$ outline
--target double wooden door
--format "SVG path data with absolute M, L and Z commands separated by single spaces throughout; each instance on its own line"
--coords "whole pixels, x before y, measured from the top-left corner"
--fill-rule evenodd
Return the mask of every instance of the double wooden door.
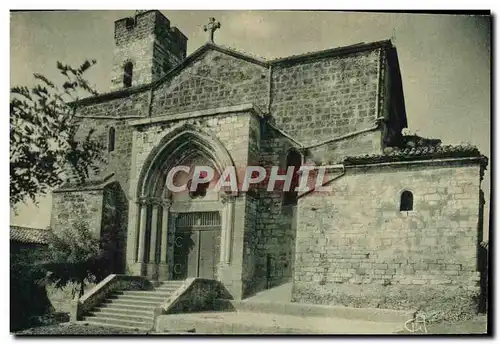
M 212 279 L 216 277 L 216 270 L 220 255 L 220 238 L 221 230 L 219 212 L 193 212 L 191 213 L 179 213 L 176 219 L 174 240 L 173 279 L 178 280 L 182 280 L 191 277 L 199 277 Z

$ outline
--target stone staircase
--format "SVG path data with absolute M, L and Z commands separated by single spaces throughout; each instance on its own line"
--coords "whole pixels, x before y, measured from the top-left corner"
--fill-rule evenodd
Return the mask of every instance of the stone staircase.
M 148 331 L 154 327 L 153 320 L 154 309 L 162 304 L 169 296 L 183 285 L 184 281 L 166 281 L 164 282 L 152 282 L 155 286 L 153 290 L 125 291 L 116 292 L 109 295 L 103 303 L 93 309 L 84 317 L 83 322 L 93 325 L 104 326 L 109 326 L 132 329 L 144 330 Z

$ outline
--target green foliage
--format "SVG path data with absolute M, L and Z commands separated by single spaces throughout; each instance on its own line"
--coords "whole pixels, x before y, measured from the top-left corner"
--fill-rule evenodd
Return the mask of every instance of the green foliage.
M 57 186 L 67 179 L 74 180 L 80 183 L 89 177 L 90 172 L 96 173 L 98 169 L 98 162 L 103 160 L 102 154 L 103 146 L 93 139 L 93 130 L 83 137 L 77 136 L 78 121 L 75 115 L 74 101 L 78 100 L 78 94 L 97 95 L 97 93 L 84 78 L 84 73 L 95 64 L 95 60 L 85 62 L 76 69 L 58 62 L 57 67 L 66 80 L 60 88 L 41 74 L 34 74 L 37 84 L 31 88 L 24 86 L 13 87 L 11 91 L 10 112 L 10 201 L 13 206 L 29 198 L 36 202 L 36 196 L 47 192 L 52 188 Z
M 41 247 L 33 245 L 11 244 L 10 267 L 10 327 L 11 331 L 15 331 L 32 326 L 35 318 L 52 311 L 52 308 L 43 284 L 39 283 L 46 274 L 45 270 L 37 264 L 43 257 L 45 253 Z
M 48 281 L 58 288 L 62 288 L 69 285 L 74 285 L 73 293 L 78 292 L 79 297 L 83 295 L 86 283 L 95 283 L 101 280 L 107 275 L 106 262 L 106 251 L 103 247 L 107 246 L 102 240 L 92 233 L 85 222 L 78 222 L 73 226 L 56 233 L 54 231 L 48 239 L 48 253 L 43 267 L 48 271 L 47 277 Z

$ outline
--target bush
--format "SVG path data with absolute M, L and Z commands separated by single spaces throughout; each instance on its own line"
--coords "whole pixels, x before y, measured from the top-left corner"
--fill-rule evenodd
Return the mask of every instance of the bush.
M 34 247 L 30 247 L 29 250 L 23 250 L 20 252 L 15 252 L 11 247 L 10 272 L 10 331 L 16 331 L 36 325 L 36 317 L 52 312 L 53 308 L 48 298 L 44 285 L 38 282 L 45 276 L 45 271 L 39 268 L 35 263 L 41 253 L 39 248 Z

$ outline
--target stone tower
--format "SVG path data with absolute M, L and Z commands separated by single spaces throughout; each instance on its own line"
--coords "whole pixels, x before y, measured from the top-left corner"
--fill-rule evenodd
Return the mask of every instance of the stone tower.
M 187 43 L 187 37 L 178 29 L 170 26 L 170 21 L 159 10 L 150 10 L 148 11 L 136 11 L 135 16 L 120 19 L 115 22 L 115 31 L 114 35 L 115 41 L 112 81 L 112 90 L 116 90 L 146 84 L 156 80 L 179 63 L 186 57 Z

